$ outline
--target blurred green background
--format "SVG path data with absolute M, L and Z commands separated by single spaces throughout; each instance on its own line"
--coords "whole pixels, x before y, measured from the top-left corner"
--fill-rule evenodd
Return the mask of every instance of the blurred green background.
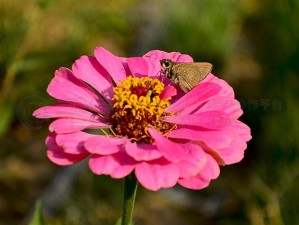
M 0 224 L 27 224 L 37 199 L 41 199 L 46 220 L 52 225 L 69 224 L 77 225 L 114 224 L 121 213 L 122 199 L 122 181 L 91 174 L 85 163 L 72 167 L 58 167 L 46 159 L 44 142 L 49 121 L 41 122 L 31 116 L 33 109 L 54 102 L 45 91 L 56 69 L 62 66 L 70 67 L 74 61 L 82 55 L 92 55 L 95 47 L 102 46 L 120 56 L 141 55 L 152 49 L 161 49 L 167 51 L 179 51 L 190 55 L 197 61 L 208 61 L 214 64 L 213 73 L 229 82 L 235 89 L 236 97 L 242 104 L 244 115 L 240 118 L 251 127 L 253 138 L 250 142 L 243 161 L 238 164 L 221 168 L 221 176 L 205 189 L 197 192 L 178 187 L 151 193 L 139 187 L 134 217 L 135 224 L 212 225 L 299 225 L 299 156 L 299 115 L 299 0 L 293 0 L 98 0 L 76 1 L 72 0 L 0 0 L 0 196 Z

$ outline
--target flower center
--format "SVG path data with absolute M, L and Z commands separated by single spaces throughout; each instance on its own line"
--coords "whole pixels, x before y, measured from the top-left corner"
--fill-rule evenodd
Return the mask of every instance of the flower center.
M 165 133 L 173 127 L 173 125 L 162 121 L 160 117 L 167 115 L 163 110 L 170 105 L 169 98 L 161 100 L 160 95 L 164 88 L 164 84 L 157 79 L 153 79 L 148 77 L 143 77 L 139 78 L 130 76 L 118 84 L 118 86 L 114 88 L 114 93 L 113 100 L 115 101 L 111 117 L 112 129 L 111 127 L 113 133 L 118 136 L 125 136 L 133 141 L 148 143 L 152 143 L 153 141 L 151 137 L 147 131 L 147 127 L 152 127 L 161 132 L 161 133 Z

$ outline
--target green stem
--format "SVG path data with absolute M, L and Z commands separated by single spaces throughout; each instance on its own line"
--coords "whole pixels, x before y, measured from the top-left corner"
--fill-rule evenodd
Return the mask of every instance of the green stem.
M 121 225 L 131 225 L 132 223 L 132 217 L 133 213 L 134 205 L 137 189 L 138 183 L 134 173 L 131 173 L 131 174 L 124 178 L 124 197 L 123 208 L 122 221 Z

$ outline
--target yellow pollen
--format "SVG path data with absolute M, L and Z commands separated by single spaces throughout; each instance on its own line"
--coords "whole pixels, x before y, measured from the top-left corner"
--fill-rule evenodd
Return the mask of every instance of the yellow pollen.
M 166 133 L 168 130 L 173 129 L 173 125 L 162 121 L 161 117 L 167 115 L 164 111 L 170 104 L 170 98 L 165 99 L 161 99 L 160 95 L 164 89 L 164 84 L 157 79 L 153 79 L 148 77 L 142 77 L 140 78 L 130 76 L 118 84 L 118 86 L 114 88 L 114 94 L 113 98 L 114 102 L 112 115 L 111 116 L 112 130 L 114 135 L 126 136 L 133 141 L 145 142 L 146 143 L 151 143 L 152 139 L 147 131 L 147 127 L 153 127 L 162 133 Z

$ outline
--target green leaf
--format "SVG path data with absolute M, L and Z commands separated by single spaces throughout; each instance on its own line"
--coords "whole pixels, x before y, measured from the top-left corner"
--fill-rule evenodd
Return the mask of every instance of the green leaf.
M 42 210 L 41 203 L 40 201 L 37 201 L 35 205 L 35 209 L 31 220 L 29 224 L 30 225 L 46 225 L 43 218 L 42 214 Z

